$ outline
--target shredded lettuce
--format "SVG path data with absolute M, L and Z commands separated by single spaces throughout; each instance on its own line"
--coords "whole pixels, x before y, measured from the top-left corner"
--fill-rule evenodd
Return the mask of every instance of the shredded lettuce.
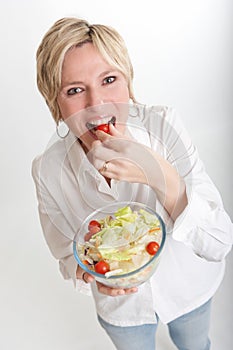
M 95 261 L 99 253 L 100 259 L 107 260 L 111 267 L 111 270 L 122 271 L 121 273 L 125 273 L 137 269 L 150 259 L 151 257 L 146 251 L 145 247 L 147 243 L 154 240 L 160 242 L 161 234 L 160 223 L 156 216 L 143 209 L 134 212 L 129 205 L 125 207 L 119 208 L 112 216 L 108 216 L 98 221 L 101 225 L 101 230 L 92 236 L 91 239 L 80 248 L 83 259 L 91 261 L 91 260 Z

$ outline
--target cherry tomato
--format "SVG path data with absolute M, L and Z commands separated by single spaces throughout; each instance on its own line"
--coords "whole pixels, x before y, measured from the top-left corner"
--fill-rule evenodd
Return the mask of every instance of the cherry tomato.
M 89 233 L 93 234 L 92 235 L 100 231 L 101 227 L 100 223 L 98 222 L 99 221 L 94 220 L 90 221 L 90 222 L 88 226 Z
M 151 241 L 153 242 L 149 242 L 146 247 L 146 251 L 151 255 L 155 255 L 159 249 L 160 246 L 159 245 L 157 242 Z
M 110 130 L 109 129 L 109 124 L 102 124 L 97 126 L 97 130 L 100 130 L 104 132 L 109 134 Z
M 96 220 L 92 220 L 89 222 L 88 229 L 90 225 L 91 226 L 98 226 L 100 228 L 101 227 L 100 223 Z
M 104 274 L 110 270 L 109 264 L 105 261 L 104 260 L 100 260 L 99 262 L 95 264 L 95 272 L 99 273 L 100 274 Z

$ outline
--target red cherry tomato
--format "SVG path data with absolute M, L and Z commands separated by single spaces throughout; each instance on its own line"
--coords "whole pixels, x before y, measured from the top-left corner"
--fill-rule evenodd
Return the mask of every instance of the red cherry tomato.
M 95 272 L 99 273 L 100 274 L 104 274 L 110 270 L 109 264 L 105 261 L 104 260 L 100 260 L 99 262 L 95 264 Z
M 97 130 L 100 130 L 104 132 L 109 134 L 110 130 L 109 129 L 109 124 L 102 124 L 97 126 Z
M 160 246 L 159 245 L 157 242 L 151 241 L 153 242 L 148 243 L 146 247 L 146 251 L 151 255 L 155 255 L 159 249 Z
M 90 225 L 91 226 L 98 226 L 100 228 L 101 227 L 100 223 L 96 220 L 92 220 L 89 222 L 88 229 Z
M 101 227 L 100 223 L 98 222 L 99 221 L 94 220 L 90 221 L 90 222 L 88 226 L 88 229 L 89 231 L 92 235 L 100 231 Z

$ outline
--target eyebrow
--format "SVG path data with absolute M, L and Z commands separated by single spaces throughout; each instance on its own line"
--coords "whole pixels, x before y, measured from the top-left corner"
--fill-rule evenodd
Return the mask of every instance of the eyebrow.
M 84 82 L 80 81 L 74 81 L 70 82 L 65 82 L 63 86 L 61 87 L 64 88 L 70 85 L 75 85 L 84 84 Z M 101 78 L 111 73 L 112 74 L 118 72 L 115 70 L 108 70 L 106 71 L 105 71 L 99 74 L 98 78 Z

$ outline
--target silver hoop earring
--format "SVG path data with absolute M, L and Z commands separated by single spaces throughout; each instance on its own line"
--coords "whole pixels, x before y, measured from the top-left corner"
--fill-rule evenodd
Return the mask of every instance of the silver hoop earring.
M 67 137 L 70 131 L 70 130 L 66 124 L 66 123 L 63 122 L 56 125 L 56 132 L 59 138 L 63 139 Z
M 138 117 L 139 115 L 139 111 L 140 113 L 139 108 L 139 106 L 135 103 L 133 102 L 130 106 L 130 111 L 129 113 L 130 117 Z

